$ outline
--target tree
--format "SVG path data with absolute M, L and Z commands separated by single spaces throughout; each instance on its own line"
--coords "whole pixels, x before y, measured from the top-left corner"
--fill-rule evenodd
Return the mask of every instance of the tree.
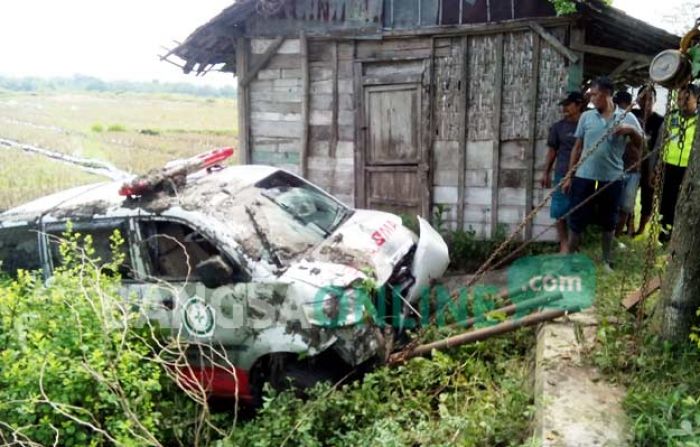
M 696 314 L 700 306 L 700 232 L 697 227 L 700 222 L 700 175 L 700 132 L 696 132 L 691 156 L 681 189 L 676 209 L 673 234 L 669 249 L 669 259 L 666 275 L 663 282 L 660 305 L 661 331 L 663 338 L 676 341 L 687 341 L 693 325 L 697 320 Z

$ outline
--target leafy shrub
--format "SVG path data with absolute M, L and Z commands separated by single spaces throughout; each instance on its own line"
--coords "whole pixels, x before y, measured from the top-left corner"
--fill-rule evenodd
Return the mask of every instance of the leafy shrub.
M 548 0 L 554 7 L 557 15 L 564 15 L 571 14 L 577 12 L 577 1 L 583 3 L 583 1 L 577 0 Z M 612 0 L 601 0 L 604 4 L 608 5 L 612 4 Z
M 503 446 L 521 445 L 526 435 L 532 412 L 531 397 L 526 383 L 529 370 L 525 357 L 533 338 L 532 331 L 527 330 L 509 337 L 454 349 L 449 353 L 435 352 L 432 359 L 416 358 L 397 368 L 382 368 L 366 375 L 363 380 L 334 389 L 329 385 L 318 385 L 311 393 L 311 397 L 306 403 L 290 393 L 274 394 L 268 390 L 263 407 L 255 419 L 239 426 L 232 436 L 218 445 L 222 447 L 243 445 L 268 446 L 286 445 L 291 446 L 350 446 L 369 445 L 388 446 L 423 445 Z
M 107 129 L 108 132 L 124 132 L 126 131 L 126 127 L 124 125 L 120 124 L 111 124 Z
M 489 240 L 481 240 L 477 239 L 475 230 L 471 227 L 467 230 L 457 230 L 444 234 L 445 238 L 450 250 L 451 266 L 454 269 L 469 271 L 473 271 L 483 264 L 496 249 L 506 240 L 507 234 L 507 227 L 503 225 L 499 225 L 493 238 Z
M 123 258 L 115 254 L 114 262 L 103 266 L 99 259 L 90 261 L 94 255 L 89 237 L 79 243 L 79 236 L 75 235 L 60 248 L 66 266 L 59 267 L 46 287 L 38 275 L 21 271 L 16 281 L 0 280 L 0 415 L 0 439 L 12 439 L 11 431 L 26 443 L 32 442 L 44 445 L 154 445 L 193 442 L 191 424 L 197 409 L 194 403 L 177 390 L 153 350 L 153 334 L 147 325 L 138 325 L 139 315 L 131 311 L 117 294 L 120 285 L 118 277 L 106 277 L 102 271 L 116 272 Z M 112 239 L 115 248 L 123 242 L 116 232 Z
M 598 276 L 596 307 L 601 322 L 597 332 L 598 345 L 591 355 L 592 362 L 612 380 L 625 385 L 627 390 L 623 405 L 631 421 L 631 427 L 635 446 L 649 447 L 666 446 L 700 446 L 700 377 L 697 373 L 700 356 L 700 350 L 690 342 L 677 345 L 662 340 L 655 334 L 653 325 L 648 322 L 639 327 L 634 316 L 624 311 L 619 302 L 632 288 L 639 288 L 646 257 L 646 240 L 630 240 L 624 256 L 618 256 L 617 268 L 613 274 Z M 592 240 L 586 250 L 592 256 L 600 249 Z M 655 256 L 662 273 L 665 259 L 660 250 Z M 653 296 L 648 299 L 645 308 L 653 309 Z
M 212 416 L 179 391 L 169 378 L 152 330 L 136 324 L 140 316 L 127 310 L 117 292 L 120 286 L 119 276 L 107 277 L 104 272 L 117 272 L 122 261 L 118 232 L 112 238 L 115 259 L 107 264 L 95 258 L 89 237 L 72 234 L 60 249 L 66 266 L 59 268 L 46 286 L 38 276 L 23 272 L 17 281 L 0 280 L 0 405 L 0 441 L 16 435 L 24 441 L 47 445 L 207 445 L 225 432 L 207 430 L 210 424 L 233 427 L 219 446 L 255 445 L 344 446 L 367 445 L 431 445 L 500 446 L 519 445 L 525 439 L 532 412 L 532 400 L 527 383 L 529 372 L 528 354 L 534 338 L 531 330 L 433 355 L 432 359 L 416 358 L 395 369 L 381 368 L 340 389 L 319 385 L 311 393 L 311 399 L 304 401 L 287 392 L 278 395 L 267 389 L 264 407 L 253 421 L 238 424 L 227 414 Z
M 91 127 L 91 131 L 96 133 L 100 133 L 104 131 L 104 128 L 102 124 L 98 123 L 94 123 Z

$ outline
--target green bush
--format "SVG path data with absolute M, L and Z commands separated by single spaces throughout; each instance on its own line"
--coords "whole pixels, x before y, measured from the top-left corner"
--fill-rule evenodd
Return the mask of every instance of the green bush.
M 532 413 L 532 398 L 528 384 L 530 351 L 534 338 L 532 329 L 433 355 L 432 359 L 416 358 L 397 368 L 381 368 L 339 389 L 320 385 L 311 391 L 311 397 L 304 401 L 287 392 L 278 395 L 268 389 L 264 405 L 254 420 L 239 423 L 228 413 L 212 416 L 175 387 L 164 367 L 163 351 L 154 344 L 156 332 L 139 324 L 139 315 L 128 311 L 119 295 L 120 279 L 105 274 L 117 272 L 122 261 L 118 232 L 112 238 L 115 259 L 107 264 L 95 257 L 90 238 L 72 234 L 60 248 L 65 263 L 45 286 L 38 275 L 22 272 L 17 280 L 0 279 L 0 441 L 16 435 L 26 443 L 69 446 L 80 445 L 208 445 L 226 433 L 209 425 L 227 426 L 231 432 L 218 445 L 292 446 L 421 445 L 515 446 L 525 441 Z
M 526 438 L 532 413 L 531 396 L 527 384 L 529 369 L 525 359 L 533 338 L 532 331 L 526 330 L 512 336 L 454 349 L 449 353 L 434 353 L 433 359 L 417 358 L 395 369 L 382 368 L 366 375 L 363 380 L 334 389 L 329 385 L 319 385 L 312 391 L 310 400 L 304 402 L 288 392 L 276 395 L 268 390 L 264 405 L 255 419 L 240 426 L 220 447 L 254 445 L 259 447 L 284 445 L 291 446 L 394 446 L 415 445 L 520 446 Z
M 100 133 L 104 131 L 104 128 L 102 124 L 98 123 L 94 123 L 91 127 L 91 131 L 96 133 Z
M 481 240 L 477 239 L 475 230 L 471 227 L 467 230 L 457 230 L 443 233 L 450 250 L 451 268 L 466 271 L 474 271 L 486 261 L 490 256 L 507 238 L 507 227 L 503 225 L 499 225 L 493 238 L 489 240 Z
M 10 432 L 16 432 L 21 439 L 44 445 L 154 445 L 175 443 L 179 439 L 186 444 L 193 442 L 187 429 L 196 414 L 196 405 L 177 389 L 156 357 L 152 342 L 152 332 L 143 323 L 138 330 L 138 314 L 132 313 L 117 294 L 120 285 L 118 277 L 107 278 L 102 272 L 116 272 L 121 259 L 117 256 L 112 265 L 100 265 L 101 260 L 89 261 L 95 252 L 90 249 L 90 240 L 80 241 L 76 235 L 60 248 L 67 265 L 58 268 L 48 285 L 44 285 L 39 275 L 21 271 L 16 281 L 0 280 L 0 420 L 0 439 L 11 439 Z M 122 241 L 116 233 L 112 238 L 115 248 Z M 85 246 L 82 257 L 79 246 Z
M 107 129 L 108 132 L 124 132 L 126 131 L 126 127 L 124 125 L 120 124 L 111 124 Z
M 700 376 L 697 372 L 700 361 L 700 350 L 691 342 L 674 345 L 659 338 L 650 319 L 639 326 L 634 315 L 624 311 L 619 302 L 632 290 L 641 286 L 643 269 L 646 261 L 647 241 L 643 239 L 626 240 L 627 250 L 617 256 L 615 273 L 597 275 L 597 286 L 596 309 L 600 322 L 597 333 L 597 347 L 591 354 L 591 360 L 610 380 L 623 384 L 627 390 L 623 403 L 624 408 L 631 421 L 633 445 L 645 447 L 676 446 L 700 446 Z M 655 268 L 650 275 L 662 274 L 665 264 L 664 252 L 658 249 L 654 256 Z M 592 258 L 600 251 L 596 240 L 589 240 L 585 250 Z M 648 298 L 644 308 L 653 312 L 655 296 Z

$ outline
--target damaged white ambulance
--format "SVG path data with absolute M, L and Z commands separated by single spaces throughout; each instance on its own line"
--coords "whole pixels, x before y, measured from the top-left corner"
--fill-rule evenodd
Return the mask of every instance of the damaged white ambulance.
M 0 214 L 0 269 L 13 276 L 19 269 L 42 271 L 47 280 L 61 260 L 56 241 L 69 228 L 92 237 L 95 251 L 102 260 L 111 260 L 109 237 L 117 229 L 124 239 L 125 262 L 119 270 L 125 298 L 140 300 L 139 308 L 169 334 L 200 345 L 207 344 L 221 349 L 235 371 L 214 365 L 195 348 L 188 355 L 189 372 L 214 396 L 235 396 L 245 403 L 259 403 L 262 383 L 291 380 L 301 387 L 322 379 L 337 379 L 352 369 L 384 360 L 388 343 L 386 337 L 392 316 L 368 316 L 370 308 L 397 307 L 396 303 L 377 303 L 379 288 L 390 289 L 388 296 L 399 299 L 400 315 L 404 317 L 426 287 L 443 275 L 449 262 L 447 246 L 439 234 L 424 220 L 419 218 L 419 236 L 404 226 L 399 216 L 377 211 L 352 209 L 314 185 L 289 172 L 272 167 L 251 165 L 222 167 L 218 164 L 196 164 L 198 169 L 173 169 L 187 165 L 187 161 L 170 165 L 156 175 L 146 175 L 127 184 L 115 182 L 84 186 L 48 196 Z

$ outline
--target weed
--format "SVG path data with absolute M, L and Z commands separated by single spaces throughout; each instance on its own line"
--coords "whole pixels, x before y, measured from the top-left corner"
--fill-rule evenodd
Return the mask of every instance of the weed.
M 626 240 L 627 251 L 617 255 L 615 273 L 598 275 L 598 289 L 596 301 L 596 308 L 600 322 L 597 334 L 598 347 L 590 354 L 590 360 L 611 380 L 621 383 L 628 388 L 623 404 L 632 422 L 634 445 L 654 447 L 659 446 L 700 446 L 700 377 L 697 373 L 697 366 L 700 361 L 700 352 L 691 340 L 678 346 L 659 339 L 648 321 L 640 330 L 637 326 L 635 316 L 625 312 L 619 301 L 633 289 L 640 287 L 642 270 L 645 262 L 646 240 Z M 654 264 L 662 272 L 664 254 L 657 251 Z M 585 247 L 592 257 L 599 250 L 595 243 Z M 656 297 L 652 296 L 645 308 L 653 312 Z
M 525 330 L 511 336 L 457 348 L 448 353 L 435 352 L 431 359 L 418 358 L 394 369 L 382 368 L 366 375 L 363 380 L 334 389 L 328 385 L 319 385 L 311 393 L 311 398 L 305 403 L 288 392 L 276 394 L 268 390 L 263 408 L 255 419 L 239 427 L 222 446 L 247 445 L 272 446 L 284 444 L 291 446 L 422 445 L 515 446 L 524 442 L 532 412 L 532 399 L 527 385 L 529 369 L 527 360 L 534 337 L 533 331 Z
M 107 129 L 108 132 L 124 132 L 126 131 L 126 127 L 120 124 L 111 124 Z
M 30 94 L 13 92 L 6 95 L 5 107 L 0 108 L 0 133 L 5 138 L 71 154 L 101 158 L 126 171 L 138 173 L 145 173 L 174 159 L 186 158 L 213 148 L 231 146 L 236 134 L 236 110 L 234 101 L 222 99 L 205 105 L 204 98 L 171 96 L 164 100 L 154 95 L 127 93 L 118 97 L 110 93 L 79 94 L 51 93 Z M 35 198 L 73 186 L 104 180 L 100 177 L 88 175 L 70 166 L 9 150 L 0 157 L 0 208 L 7 208 Z M 16 169 L 15 159 L 20 160 L 27 169 Z M 140 133 L 135 129 L 150 129 L 156 134 Z M 115 132 L 114 125 L 123 127 L 125 132 Z M 174 133 L 164 129 L 178 129 L 182 132 Z M 119 123 L 107 126 L 105 123 Z

